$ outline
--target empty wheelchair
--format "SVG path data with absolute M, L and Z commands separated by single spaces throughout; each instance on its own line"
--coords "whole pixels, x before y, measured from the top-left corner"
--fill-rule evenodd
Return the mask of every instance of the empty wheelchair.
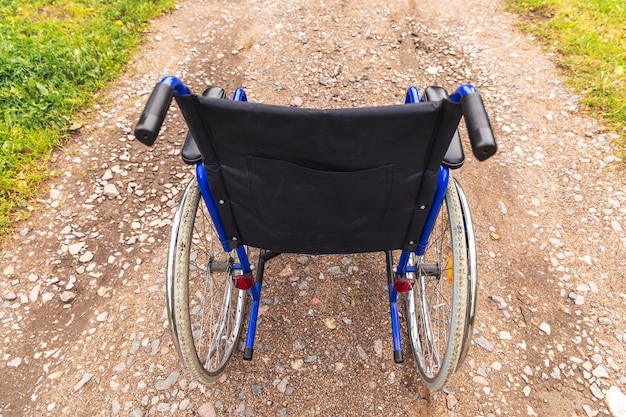
M 179 79 L 168 76 L 155 86 L 134 133 L 138 140 L 150 146 L 155 142 L 173 96 L 190 128 L 181 155 L 185 163 L 195 165 L 195 176 L 185 189 L 175 215 L 169 249 L 167 275 L 167 307 L 174 342 L 182 360 L 194 378 L 205 385 L 216 381 L 238 346 L 246 317 L 247 329 L 243 358 L 251 361 L 266 262 L 282 253 L 337 254 L 381 252 L 385 257 L 395 363 L 403 361 L 402 335 L 398 302 L 403 298 L 405 303 L 404 319 L 412 352 L 423 383 L 431 390 L 440 390 L 448 382 L 466 354 L 472 332 L 476 295 L 476 252 L 471 218 L 465 194 L 449 170 L 461 167 L 465 158 L 457 130 L 460 119 L 464 116 L 475 158 L 484 160 L 496 153 L 496 144 L 480 96 L 472 85 L 462 85 L 450 96 L 440 87 L 428 87 L 420 97 L 417 88 L 409 87 L 404 105 L 343 109 L 319 110 L 248 103 L 244 91 L 239 88 L 230 101 L 222 88 L 210 87 L 201 95 L 192 95 Z M 249 261 L 253 253 L 257 263 Z

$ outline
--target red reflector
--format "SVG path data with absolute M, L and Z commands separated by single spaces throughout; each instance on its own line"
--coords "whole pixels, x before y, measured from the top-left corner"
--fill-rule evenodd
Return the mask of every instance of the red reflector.
M 400 293 L 404 293 L 409 291 L 413 288 L 415 281 L 411 279 L 401 279 L 399 278 L 394 280 L 393 285 L 393 290 Z
M 233 276 L 232 279 L 233 283 L 235 287 L 241 290 L 247 290 L 251 289 L 254 285 L 254 278 L 250 275 L 241 275 L 239 276 Z

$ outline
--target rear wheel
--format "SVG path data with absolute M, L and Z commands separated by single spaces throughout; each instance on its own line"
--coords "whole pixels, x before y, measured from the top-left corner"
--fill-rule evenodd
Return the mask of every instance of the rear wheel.
M 238 342 L 243 319 L 246 296 L 245 291 L 238 290 L 232 283 L 233 268 L 238 262 L 236 252 L 225 252 L 222 247 L 196 181 L 194 178 L 186 188 L 176 213 L 168 257 L 167 288 L 168 313 L 173 337 L 178 351 L 185 365 L 194 378 L 202 384 L 209 384 L 215 381 L 223 371 L 231 357 Z
M 414 255 L 413 261 L 417 271 L 415 287 L 407 294 L 406 300 L 407 324 L 410 342 L 418 371 L 425 386 L 434 392 L 442 389 L 450 379 L 457 368 L 463 349 L 466 327 L 469 315 L 468 254 L 463 213 L 454 179 L 450 178 L 443 203 L 432 232 L 424 255 L 420 257 Z

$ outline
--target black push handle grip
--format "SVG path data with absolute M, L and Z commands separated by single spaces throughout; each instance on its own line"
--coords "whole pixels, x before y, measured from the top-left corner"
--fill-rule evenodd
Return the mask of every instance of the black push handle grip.
M 163 83 L 158 83 L 153 90 L 145 107 L 142 113 L 139 121 L 135 128 L 135 136 L 139 141 L 148 146 L 152 146 L 158 135 L 170 105 L 175 90 L 170 85 Z
M 480 95 L 476 93 L 470 93 L 461 99 L 461 103 L 464 116 L 473 153 L 479 161 L 483 161 L 495 154 L 497 150 L 497 146 L 491 126 Z

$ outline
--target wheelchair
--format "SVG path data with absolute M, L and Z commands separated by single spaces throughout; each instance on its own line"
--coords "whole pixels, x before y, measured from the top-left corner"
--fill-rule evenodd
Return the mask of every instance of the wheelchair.
M 463 84 L 451 96 L 441 87 L 427 87 L 422 96 L 415 87 L 408 88 L 405 104 L 345 109 L 312 109 L 249 103 L 243 90 L 238 88 L 230 100 L 221 87 L 210 87 L 201 95 L 192 94 L 179 78 L 168 76 L 157 83 L 135 128 L 136 139 L 152 147 L 163 123 L 171 101 L 175 98 L 189 129 L 181 154 L 184 163 L 195 166 L 195 175 L 183 193 L 174 218 L 167 263 L 167 310 L 174 343 L 183 363 L 198 383 L 211 384 L 221 375 L 239 344 L 246 319 L 247 323 L 243 360 L 252 360 L 266 262 L 283 253 L 312 254 L 344 254 L 379 252 L 385 256 L 394 362 L 404 362 L 399 305 L 404 298 L 403 320 L 418 372 L 425 386 L 433 392 L 444 388 L 467 354 L 475 316 L 477 275 L 475 239 L 467 200 L 460 185 L 449 172 L 462 166 L 465 156 L 457 129 L 464 116 L 473 153 L 480 162 L 495 154 L 497 147 L 481 97 L 471 84 Z M 250 259 L 255 252 L 256 265 Z

